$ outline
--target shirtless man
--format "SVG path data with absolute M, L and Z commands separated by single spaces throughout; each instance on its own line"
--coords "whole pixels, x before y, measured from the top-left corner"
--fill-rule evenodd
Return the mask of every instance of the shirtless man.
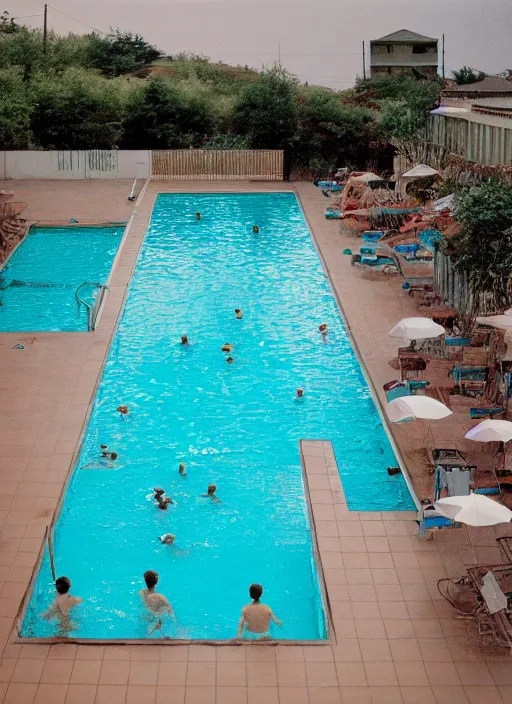
M 57 579 L 55 585 L 57 594 L 55 600 L 48 610 L 42 615 L 47 621 L 56 618 L 59 620 L 61 629 L 63 635 L 70 631 L 73 627 L 70 621 L 70 610 L 81 603 L 82 599 L 68 594 L 71 584 L 70 579 L 64 576 Z
M 166 597 L 155 592 L 155 588 L 158 581 L 158 573 L 149 569 L 144 574 L 144 578 L 147 588 L 140 591 L 139 593 L 148 611 L 157 619 L 156 624 L 152 626 L 148 632 L 149 635 L 162 628 L 162 616 L 167 614 L 172 615 L 174 614 L 172 607 Z
M 208 488 L 207 493 L 200 496 L 203 498 L 210 498 L 215 503 L 221 503 L 221 500 L 217 497 L 216 492 L 216 485 L 212 484 L 208 486 Z
M 249 589 L 250 598 L 254 600 L 249 604 L 242 608 L 241 616 L 238 628 L 238 638 L 244 637 L 251 640 L 266 640 L 270 638 L 270 620 L 272 619 L 279 627 L 283 623 L 277 619 L 269 606 L 260 603 L 260 599 L 263 593 L 263 587 L 258 584 L 252 584 Z

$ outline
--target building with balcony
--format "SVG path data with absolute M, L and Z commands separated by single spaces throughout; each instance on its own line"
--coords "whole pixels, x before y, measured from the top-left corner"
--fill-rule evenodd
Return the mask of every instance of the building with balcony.
M 370 42 L 370 72 L 372 77 L 383 75 L 393 75 L 405 73 L 411 73 L 419 77 L 436 77 L 438 73 L 438 40 L 418 34 L 409 30 L 403 29 Z

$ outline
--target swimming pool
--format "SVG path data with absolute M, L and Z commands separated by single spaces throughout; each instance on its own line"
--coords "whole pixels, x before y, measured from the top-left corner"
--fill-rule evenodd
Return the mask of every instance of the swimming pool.
M 36 227 L 32 228 L 0 272 L 0 332 L 87 331 L 87 315 L 84 306 L 78 315 L 75 291 L 83 281 L 106 283 L 125 226 L 109 227 Z M 92 302 L 93 290 L 89 287 L 82 289 L 85 299 Z
M 196 639 L 229 639 L 235 636 L 240 607 L 248 601 L 247 588 L 252 581 L 264 584 L 264 598 L 285 623 L 274 635 L 287 639 L 322 639 L 327 634 L 314 562 L 299 456 L 299 439 L 332 440 L 350 508 L 361 510 L 410 510 L 414 506 L 402 476 L 388 477 L 387 466 L 397 464 L 370 392 L 356 360 L 298 202 L 293 194 L 159 194 L 128 293 L 126 305 L 108 358 L 78 462 L 55 531 L 56 572 L 70 576 L 74 592 L 85 599 L 76 614 L 77 629 L 72 635 L 88 638 L 145 638 L 147 631 L 138 595 L 144 570 L 155 569 L 160 573 L 159 589 L 171 600 L 177 615 L 177 625 L 169 624 L 167 636 Z M 56 627 L 38 617 L 53 595 L 48 559 L 44 560 L 23 625 L 23 636 L 53 636 Z M 163 512 L 153 506 L 151 489 L 161 485 L 178 503 Z M 94 468 L 102 442 L 120 454 L 113 467 Z M 221 505 L 200 498 L 210 483 L 216 483 Z M 177 536 L 176 548 L 162 545 L 157 537 L 169 531 Z M 233 365 L 227 365 L 222 343 L 233 343 Z M 317 328 L 322 322 L 330 327 L 325 344 Z M 115 410 L 122 403 L 131 411 L 125 420 Z M 178 476 L 179 462 L 187 463 L 188 477 Z M 303 401 L 296 401 L 297 386 L 305 389 Z M 191 345 L 182 347 L 179 337 L 187 334 Z M 243 320 L 235 319 L 234 308 L 242 308 Z M 254 222 L 260 227 L 259 235 L 252 232 Z

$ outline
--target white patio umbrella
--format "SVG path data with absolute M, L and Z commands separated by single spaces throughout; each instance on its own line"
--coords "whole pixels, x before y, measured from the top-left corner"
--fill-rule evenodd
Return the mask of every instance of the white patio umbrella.
M 490 526 L 510 522 L 512 518 L 512 513 L 509 509 L 484 495 L 472 493 L 470 495 L 462 496 L 456 496 L 443 498 L 434 503 L 436 510 L 447 518 L 473 526 Z
M 439 172 L 431 167 L 425 164 L 419 164 L 402 174 L 401 178 L 408 178 L 412 179 L 430 177 L 438 174 Z
M 501 329 L 512 329 L 512 315 L 509 313 L 501 315 L 489 316 L 479 316 L 475 319 L 477 323 Z
M 443 327 L 429 318 L 423 317 L 411 317 L 400 320 L 392 329 L 388 334 L 391 337 L 398 338 L 409 341 L 421 339 L 426 339 L 438 337 L 446 332 Z
M 392 422 L 398 422 L 410 418 L 434 420 L 445 418 L 453 413 L 446 405 L 437 400 L 427 396 L 412 395 L 410 396 L 404 396 L 394 399 L 387 404 L 386 411 L 389 418 Z
M 472 428 L 466 433 L 465 438 L 471 440 L 483 442 L 507 442 L 512 440 L 512 422 L 504 420 L 499 420 L 489 419 L 481 422 Z

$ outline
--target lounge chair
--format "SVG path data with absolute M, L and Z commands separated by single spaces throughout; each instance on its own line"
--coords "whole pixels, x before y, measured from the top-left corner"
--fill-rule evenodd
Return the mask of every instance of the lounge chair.
M 496 542 L 499 544 L 500 549 L 506 560 L 512 563 L 512 536 L 506 536 L 502 537 L 496 538 Z
M 461 617 L 471 618 L 475 616 L 479 606 L 478 593 L 466 575 L 458 580 L 453 580 L 446 578 L 438 580 L 437 587 L 439 592 L 453 607 Z
M 466 466 L 462 467 L 458 466 L 447 466 L 437 465 L 435 477 L 435 489 L 434 493 L 436 502 L 440 498 L 443 491 L 446 490 L 448 497 L 458 496 L 470 495 L 473 479 L 472 473 L 477 467 Z

